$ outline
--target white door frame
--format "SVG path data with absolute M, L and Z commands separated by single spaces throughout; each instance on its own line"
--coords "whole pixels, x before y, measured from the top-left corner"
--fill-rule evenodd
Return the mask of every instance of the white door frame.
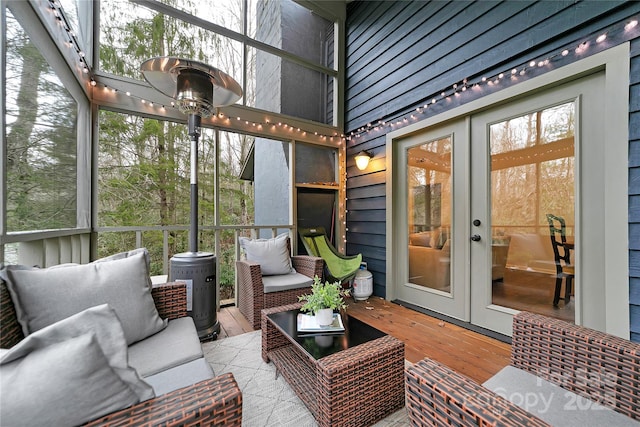
M 401 248 L 394 234 L 398 233 L 394 225 L 394 210 L 399 204 L 406 203 L 406 196 L 395 190 L 394 175 L 404 172 L 393 170 L 394 140 L 403 139 L 448 121 L 461 118 L 578 78 L 598 70 L 605 70 L 605 92 L 603 121 L 607 130 L 607 150 L 604 150 L 605 179 L 604 238 L 603 244 L 607 256 L 604 260 L 605 298 L 598 306 L 583 306 L 577 309 L 576 323 L 590 327 L 628 339 L 630 334 L 629 315 L 628 216 L 628 125 L 630 50 L 629 43 L 625 43 L 526 81 L 493 93 L 437 115 L 386 134 L 386 244 L 387 300 L 395 300 L 396 286 L 404 281 L 395 265 L 403 261 L 397 258 Z M 577 314 L 583 312 L 604 311 L 601 317 L 596 323 L 586 322 Z M 468 266 L 457 266 L 468 270 L 464 273 L 470 275 Z

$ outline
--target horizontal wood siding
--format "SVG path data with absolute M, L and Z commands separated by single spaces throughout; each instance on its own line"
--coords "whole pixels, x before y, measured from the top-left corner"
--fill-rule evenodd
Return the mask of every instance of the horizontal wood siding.
M 346 49 L 345 134 L 351 137 L 347 144 L 347 253 L 362 252 L 374 275 L 374 291 L 376 295 L 385 296 L 386 173 L 385 140 L 389 127 L 375 128 L 382 122 L 389 122 L 411 112 L 465 79 L 477 79 L 485 75 L 492 75 L 579 43 L 584 39 L 640 13 L 640 2 L 608 1 L 572 1 L 514 1 L 492 2 L 434 1 L 352 1 L 347 6 Z M 639 41 L 633 40 L 630 122 L 630 188 L 629 192 L 631 307 L 632 336 L 640 340 L 640 84 Z M 488 91 L 484 90 L 464 97 L 464 101 L 439 102 L 422 113 L 420 120 L 486 95 Z M 356 169 L 353 155 L 362 150 L 368 150 L 374 157 L 364 172 Z M 558 67 L 575 60 L 572 54 L 552 65 Z M 591 46 L 589 55 L 614 45 Z M 541 75 L 545 69 L 534 71 Z
M 372 120 L 406 110 L 407 105 L 419 104 L 453 84 L 499 67 L 501 71 L 522 62 L 522 56 L 535 57 L 579 38 L 575 33 L 566 34 L 580 25 L 584 35 L 623 18 L 614 12 L 622 7 L 618 1 L 605 1 L 577 3 L 573 1 L 532 2 L 522 1 L 488 2 L 355 2 L 349 4 L 347 23 L 347 86 L 345 114 L 349 130 L 365 125 Z M 593 17 L 604 16 L 603 21 L 589 25 Z M 361 7 L 370 13 L 356 13 Z

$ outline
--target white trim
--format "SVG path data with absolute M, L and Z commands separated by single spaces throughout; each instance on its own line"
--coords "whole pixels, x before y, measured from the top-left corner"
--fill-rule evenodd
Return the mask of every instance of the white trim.
M 605 262 L 605 322 L 604 331 L 628 339 L 630 334 L 629 305 L 628 224 L 628 126 L 630 47 L 628 42 L 555 70 L 480 98 L 432 117 L 386 134 L 386 157 L 387 161 L 386 178 L 386 253 L 387 283 L 392 283 L 387 289 L 387 299 L 393 299 L 395 295 L 394 283 L 399 283 L 394 275 L 395 253 L 393 234 L 393 146 L 394 140 L 403 139 L 415 134 L 424 132 L 427 128 L 492 108 L 518 98 L 571 81 L 599 70 L 605 69 L 605 111 L 604 121 L 607 125 L 607 137 L 604 163 L 605 167 L 605 222 L 604 244 L 606 256 Z
M 607 331 L 629 340 L 630 334 L 629 291 L 629 264 L 628 189 L 629 105 L 630 48 L 628 43 L 615 49 L 616 59 L 607 61 L 604 107 L 608 135 L 605 153 L 605 175 L 609 182 L 613 182 L 617 185 L 607 185 L 604 195 L 605 201 L 605 224 L 624 224 L 624 226 L 607 228 L 605 242 L 605 275 L 607 284 L 617 284 L 617 286 L 607 286 L 605 307 Z M 619 242 L 625 242 L 626 251 L 617 254 L 617 248 L 621 246 Z M 609 141 L 617 141 L 613 145 Z M 625 159 L 624 164 L 619 161 Z

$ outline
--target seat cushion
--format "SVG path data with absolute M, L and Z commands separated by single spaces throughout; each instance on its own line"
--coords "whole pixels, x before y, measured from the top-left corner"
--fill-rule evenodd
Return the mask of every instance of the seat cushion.
M 295 271 L 292 266 L 289 250 L 287 233 L 283 233 L 274 238 L 268 239 L 252 239 L 244 237 L 239 237 L 239 243 L 245 254 L 247 260 L 260 264 L 261 271 L 262 275 L 278 275 L 287 274 Z
M 571 392 L 521 369 L 508 365 L 482 385 L 553 426 L 565 427 L 610 426 L 622 427 L 627 426 L 639 426 L 638 422 L 594 401 Z M 602 402 L 607 400 L 606 391 L 603 391 Z M 599 381 L 595 376 L 587 381 Z M 567 376 L 573 373 L 568 371 Z
M 144 378 L 197 359 L 203 356 L 202 349 L 192 317 L 183 317 L 169 321 L 167 327 L 160 332 L 130 346 L 129 351 L 129 364 L 137 370 L 138 374 Z
M 158 332 L 164 328 L 166 324 L 159 316 L 151 294 L 151 286 L 148 265 L 148 254 L 145 249 L 111 256 L 110 259 L 98 260 L 85 265 L 67 264 L 42 269 L 11 265 L 2 270 L 0 275 L 6 282 L 25 336 L 36 331 L 88 308 L 106 303 L 115 311 L 122 325 L 127 344 L 131 344 Z
M 262 278 L 264 290 L 264 293 L 268 293 L 301 288 L 310 287 L 314 280 L 302 274 L 296 272 L 288 274 L 269 276 L 263 276 Z
M 214 374 L 208 362 L 202 357 L 150 376 L 145 377 L 145 381 L 152 386 L 154 391 L 157 396 L 188 386 L 207 379 L 213 378 Z

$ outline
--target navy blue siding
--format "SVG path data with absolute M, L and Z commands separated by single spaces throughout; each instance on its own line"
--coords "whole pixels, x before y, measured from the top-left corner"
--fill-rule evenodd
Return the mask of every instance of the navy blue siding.
M 360 135 L 347 142 L 347 253 L 362 252 L 374 276 L 374 294 L 385 297 L 386 283 L 385 248 L 386 186 L 385 135 L 388 128 L 373 130 L 379 120 L 388 121 L 411 112 L 447 88 L 466 79 L 473 80 L 486 74 L 490 76 L 571 45 L 575 45 L 599 32 L 640 14 L 640 2 L 608 1 L 510 1 L 496 2 L 426 1 L 355 1 L 348 4 L 346 28 L 347 33 L 345 115 L 345 130 L 347 135 L 353 132 Z M 632 339 L 640 341 L 640 40 L 634 39 L 631 56 L 629 171 L 630 310 Z M 426 118 L 487 94 L 486 89 L 476 95 L 465 96 L 463 101 L 439 102 L 420 117 Z M 354 167 L 353 155 L 364 149 L 375 155 L 365 172 Z M 572 54 L 553 63 L 551 67 L 558 67 L 575 60 Z M 608 41 L 601 46 L 590 46 L 589 55 L 612 46 Z M 538 70 L 524 78 L 529 78 L 546 70 Z
M 630 251 L 629 258 L 630 294 L 630 327 L 632 340 L 640 342 L 640 39 L 631 40 L 630 90 L 629 125 L 629 244 Z

